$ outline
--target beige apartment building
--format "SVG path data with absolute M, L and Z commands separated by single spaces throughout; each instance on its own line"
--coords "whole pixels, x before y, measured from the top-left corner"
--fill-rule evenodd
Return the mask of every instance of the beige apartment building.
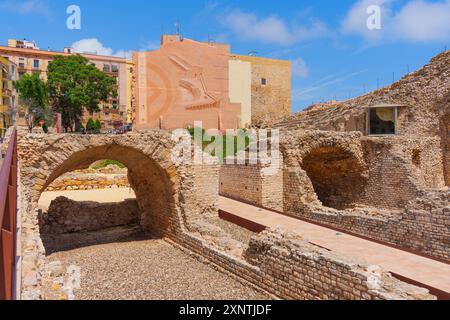
M 12 62 L 5 58 L 0 56 L 0 141 L 4 136 L 7 129 L 15 123 L 15 115 L 16 105 L 17 101 L 16 92 L 13 87 L 13 81 L 18 80 L 17 66 Z
M 95 120 L 99 119 L 104 129 L 118 127 L 131 122 L 132 117 L 131 112 L 132 108 L 131 103 L 131 91 L 132 81 L 131 74 L 133 70 L 133 66 L 132 62 L 124 58 L 106 56 L 102 56 L 94 54 L 84 54 L 80 54 L 89 60 L 100 69 L 117 80 L 116 91 L 117 89 L 117 97 L 110 98 L 108 102 L 101 105 L 101 112 L 93 115 L 86 114 L 83 121 L 86 122 L 90 116 Z M 61 55 L 65 56 L 74 54 L 71 48 L 65 48 L 63 52 L 51 51 L 47 51 L 39 49 L 36 44 L 32 42 L 10 39 L 7 46 L 0 46 L 0 56 L 5 57 L 17 65 L 19 77 L 24 74 L 39 73 L 43 79 L 46 79 L 48 64 L 57 55 Z M 24 110 L 21 110 L 18 115 L 18 123 L 20 123 L 24 116 Z

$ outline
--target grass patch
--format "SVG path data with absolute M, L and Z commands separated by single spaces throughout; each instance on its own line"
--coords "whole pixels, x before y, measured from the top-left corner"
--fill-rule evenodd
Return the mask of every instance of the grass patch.
M 94 164 L 96 165 L 92 166 L 93 169 L 98 170 L 106 167 L 110 165 L 114 165 L 117 166 L 122 169 L 125 168 L 125 165 L 118 161 L 114 160 L 109 160 L 110 159 L 106 160 L 102 160 Z
M 192 128 L 188 130 L 193 139 L 194 139 L 196 133 L 202 136 L 202 150 L 206 151 L 206 148 L 212 144 L 216 144 L 216 138 L 217 140 L 220 136 L 223 140 L 223 145 L 221 154 L 216 154 L 215 150 L 212 150 L 210 154 L 213 156 L 217 156 L 221 162 L 224 162 L 226 158 L 232 156 L 236 156 L 238 152 L 246 149 L 250 144 L 251 140 L 248 134 L 245 130 L 238 130 L 238 134 L 233 136 L 223 136 L 225 135 L 211 136 L 207 135 L 205 130 L 200 128 Z M 244 136 L 244 146 L 238 146 L 238 138 Z M 226 142 L 230 139 L 233 139 L 233 148 L 229 149 Z

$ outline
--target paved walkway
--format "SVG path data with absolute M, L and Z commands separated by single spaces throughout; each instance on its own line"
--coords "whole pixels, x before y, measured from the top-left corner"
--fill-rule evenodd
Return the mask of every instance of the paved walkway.
M 220 200 L 220 209 L 224 211 L 265 226 L 273 228 L 279 227 L 291 231 L 296 231 L 303 235 L 307 240 L 322 247 L 351 258 L 355 258 L 373 265 L 378 265 L 391 272 L 446 292 L 450 293 L 450 265 L 367 240 L 346 234 L 339 233 L 333 230 L 276 213 L 272 211 L 258 208 L 244 203 L 221 197 Z

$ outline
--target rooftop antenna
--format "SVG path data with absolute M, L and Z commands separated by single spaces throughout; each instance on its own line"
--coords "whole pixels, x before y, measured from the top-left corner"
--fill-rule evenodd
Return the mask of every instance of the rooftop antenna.
M 208 33 L 208 44 L 216 43 L 215 42 L 215 41 Z
M 180 36 L 181 41 L 182 40 L 181 29 L 181 25 L 178 19 L 175 24 L 176 30 L 176 35 Z

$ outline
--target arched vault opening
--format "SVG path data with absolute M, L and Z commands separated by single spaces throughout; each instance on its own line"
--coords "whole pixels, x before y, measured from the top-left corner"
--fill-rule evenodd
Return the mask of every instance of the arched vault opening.
M 320 147 L 314 149 L 303 158 L 302 167 L 306 172 L 311 181 L 317 196 L 324 206 L 341 210 L 352 207 L 357 201 L 364 188 L 365 182 L 364 171 L 360 163 L 356 157 L 350 153 L 338 147 Z
M 107 159 L 115 160 L 125 165 L 128 169 L 128 178 L 130 185 L 135 192 L 140 212 L 139 221 L 142 227 L 146 230 L 157 236 L 163 235 L 179 227 L 178 223 L 175 201 L 175 193 L 173 184 L 166 171 L 155 161 L 139 150 L 130 147 L 113 144 L 113 145 L 91 147 L 84 150 L 76 152 L 71 155 L 50 174 L 42 189 L 44 190 L 56 179 L 64 174 L 76 170 L 88 168 L 93 163 L 100 160 Z

